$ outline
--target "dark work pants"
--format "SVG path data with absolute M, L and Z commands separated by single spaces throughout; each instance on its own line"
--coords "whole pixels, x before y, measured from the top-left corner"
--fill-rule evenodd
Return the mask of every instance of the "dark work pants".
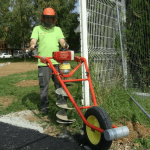
M 41 102 L 39 107 L 40 109 L 47 108 L 49 104 L 48 97 L 48 91 L 50 79 L 52 76 L 52 79 L 54 83 L 55 89 L 60 88 L 61 86 L 59 82 L 58 81 L 57 77 L 53 74 L 50 73 L 52 73 L 52 69 L 51 69 L 47 66 L 39 66 L 38 69 L 39 87 L 40 85 L 40 98 Z M 58 72 L 59 70 L 59 65 L 54 65 L 55 68 Z M 58 101 L 59 97 L 56 93 L 56 97 Z

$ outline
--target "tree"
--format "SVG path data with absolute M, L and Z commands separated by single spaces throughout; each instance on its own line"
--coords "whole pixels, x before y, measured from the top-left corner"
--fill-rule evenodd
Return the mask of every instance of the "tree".
M 150 60 L 150 48 L 149 50 L 150 44 L 150 31 L 149 33 L 150 25 L 149 21 L 150 15 L 150 4 L 148 0 L 136 0 L 138 1 L 130 0 L 131 1 L 128 0 L 127 3 L 127 25 L 126 23 L 127 31 L 127 49 L 129 62 L 129 66 L 130 72 L 132 76 L 133 84 L 134 82 L 134 87 L 138 88 L 142 88 L 140 89 L 145 92 L 148 88 L 150 80 L 150 66 L 149 68 Z
M 9 34 L 7 38 L 8 41 L 11 46 L 12 44 L 14 48 L 15 47 L 23 48 L 24 53 L 25 51 L 25 42 L 26 44 L 28 40 L 29 42 L 31 32 L 32 26 L 31 27 L 33 21 L 34 21 L 32 17 L 34 14 L 33 8 L 34 8 L 32 4 L 32 0 L 11 0 L 11 5 L 12 11 L 10 12 L 9 19 Z
M 2 37 L 5 37 L 5 39 L 11 46 L 11 47 L 15 48 L 19 48 L 19 49 L 23 48 L 24 56 L 25 56 L 25 43 L 27 43 L 27 41 L 29 41 L 32 28 L 33 16 L 35 15 L 33 9 L 34 8 L 32 4 L 32 0 L 12 0 L 8 2 L 7 5 L 5 3 L 5 9 L 7 9 L 7 13 L 2 18 L 3 25 L 4 23 L 7 28 L 7 33 Z M 26 57 L 25 57 L 25 61 L 26 59 Z
M 71 50 L 72 49 L 77 49 L 78 51 L 80 44 L 80 33 L 75 33 L 74 29 L 75 30 L 78 27 L 79 23 L 78 19 L 79 15 L 76 13 L 71 13 L 71 12 L 75 7 L 75 2 L 77 1 L 73 0 L 69 0 L 67 4 L 67 0 L 63 0 L 63 4 L 64 4 L 62 8 L 57 12 L 58 20 L 57 24 L 61 27 L 65 35 L 67 41 L 70 45 Z
M 30 0 L 6 0 L 5 7 L 6 11 L 4 12 L 6 13 L 5 18 L 1 11 L 1 21 L 7 28 L 8 26 L 8 32 L 5 32 L 5 38 L 10 45 L 15 48 L 23 48 L 24 53 L 25 51 L 25 43 L 26 43 L 31 40 L 30 39 L 31 33 L 33 29 L 33 27 L 41 23 L 41 19 L 42 11 L 47 7 L 53 7 L 57 14 L 57 21 L 56 26 L 60 26 L 62 29 L 66 38 L 66 39 L 70 45 L 70 48 L 74 48 L 74 41 L 71 40 L 79 39 L 79 37 L 74 31 L 74 30 L 79 24 L 78 18 L 78 14 L 74 13 L 72 13 L 72 9 L 73 11 L 75 7 L 75 4 L 77 0 Z M 0 4 L 4 4 L 0 6 L 2 6 L 5 4 L 0 0 Z M 76 44 L 79 45 L 79 42 Z
M 7 32 L 8 26 L 7 22 L 7 18 L 9 10 L 9 6 L 8 8 L 9 4 L 9 0 L 6 0 L 5 2 L 2 0 L 0 0 L 0 38 L 1 40 L 5 40 L 5 39 Z

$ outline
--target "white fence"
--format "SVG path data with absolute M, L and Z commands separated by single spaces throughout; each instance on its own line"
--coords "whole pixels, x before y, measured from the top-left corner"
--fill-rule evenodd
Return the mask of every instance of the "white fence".
M 93 63 L 95 71 L 95 77 L 97 81 L 101 84 L 105 82 L 110 82 L 121 76 L 123 76 L 122 71 L 122 55 L 120 47 L 120 39 L 118 19 L 124 22 L 125 18 L 125 0 L 120 1 L 117 3 L 119 7 L 118 6 L 119 13 L 121 17 L 119 18 L 118 18 L 117 13 L 116 5 L 116 1 L 108 0 L 80 0 L 80 9 L 81 35 L 81 52 L 82 56 L 87 58 L 88 62 Z M 85 98 L 87 106 L 89 103 L 89 90 L 87 86 L 83 85 L 83 89 L 84 97 Z M 84 70 L 83 73 L 84 75 Z
M 149 19 L 148 15 L 149 13 L 149 9 L 146 9 L 150 4 L 146 1 L 136 1 L 133 6 L 136 8 L 128 7 L 128 23 L 126 26 L 128 30 L 133 33 L 138 37 L 143 38 L 142 41 L 137 38 L 131 37 L 133 38 L 128 37 L 124 38 L 124 24 L 126 21 L 126 13 L 125 0 L 80 0 L 80 7 L 81 13 L 80 17 L 81 27 L 81 53 L 83 57 L 86 57 L 91 67 L 93 73 L 96 80 L 100 85 L 108 83 L 112 84 L 115 81 L 123 79 L 125 88 L 129 94 L 130 92 L 130 97 L 145 114 L 150 118 L 150 116 L 144 109 L 140 105 L 142 100 L 148 100 L 150 95 L 149 83 L 150 79 L 149 72 L 149 43 L 149 35 L 144 31 L 149 31 L 149 24 L 147 24 Z M 83 84 L 83 96 L 86 105 L 89 105 L 89 89 L 87 84 Z M 141 6 L 147 11 L 142 11 L 141 16 L 140 17 L 137 13 Z M 123 57 L 125 52 L 127 54 L 128 58 Z M 83 68 L 83 75 L 85 78 L 85 72 Z M 145 23 L 143 27 L 140 22 L 143 21 L 142 23 Z M 136 27 L 140 28 L 137 30 L 133 29 Z M 139 20 L 139 23 L 133 23 Z M 130 6 L 133 3 L 129 2 Z M 128 73 L 127 70 L 127 65 L 128 67 Z M 132 11 L 136 10 L 137 12 Z

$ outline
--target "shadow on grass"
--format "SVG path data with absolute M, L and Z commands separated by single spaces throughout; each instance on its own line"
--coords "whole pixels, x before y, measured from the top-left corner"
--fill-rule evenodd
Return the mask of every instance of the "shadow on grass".
M 38 93 L 34 92 L 30 93 L 29 93 L 25 95 L 22 99 L 22 104 L 26 106 L 29 110 L 32 110 L 34 106 L 38 106 L 38 105 L 40 102 L 40 97 Z
M 36 114 L 34 110 L 39 110 L 39 107 L 38 107 L 40 103 L 40 95 L 38 93 L 34 92 L 30 93 L 29 93 L 25 95 L 22 99 L 22 103 L 27 109 L 32 111 L 34 115 L 41 119 L 44 117 L 44 115 L 40 113 Z M 53 96 L 53 99 L 50 95 L 49 97 L 49 105 L 48 114 L 46 116 L 48 115 L 48 117 L 46 117 L 51 119 L 49 119 L 52 123 L 56 124 L 56 113 L 57 113 L 59 108 L 55 105 L 56 101 L 56 100 Z

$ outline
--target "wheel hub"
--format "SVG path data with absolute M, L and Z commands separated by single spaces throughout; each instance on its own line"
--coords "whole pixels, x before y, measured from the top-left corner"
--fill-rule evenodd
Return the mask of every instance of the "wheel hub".
M 87 134 L 89 139 L 93 145 L 97 145 L 100 141 L 101 137 L 101 133 L 87 126 L 86 127 Z M 95 116 L 92 116 L 92 115 L 88 117 L 87 120 L 89 123 L 99 128 L 100 128 L 100 125 L 98 121 Z

